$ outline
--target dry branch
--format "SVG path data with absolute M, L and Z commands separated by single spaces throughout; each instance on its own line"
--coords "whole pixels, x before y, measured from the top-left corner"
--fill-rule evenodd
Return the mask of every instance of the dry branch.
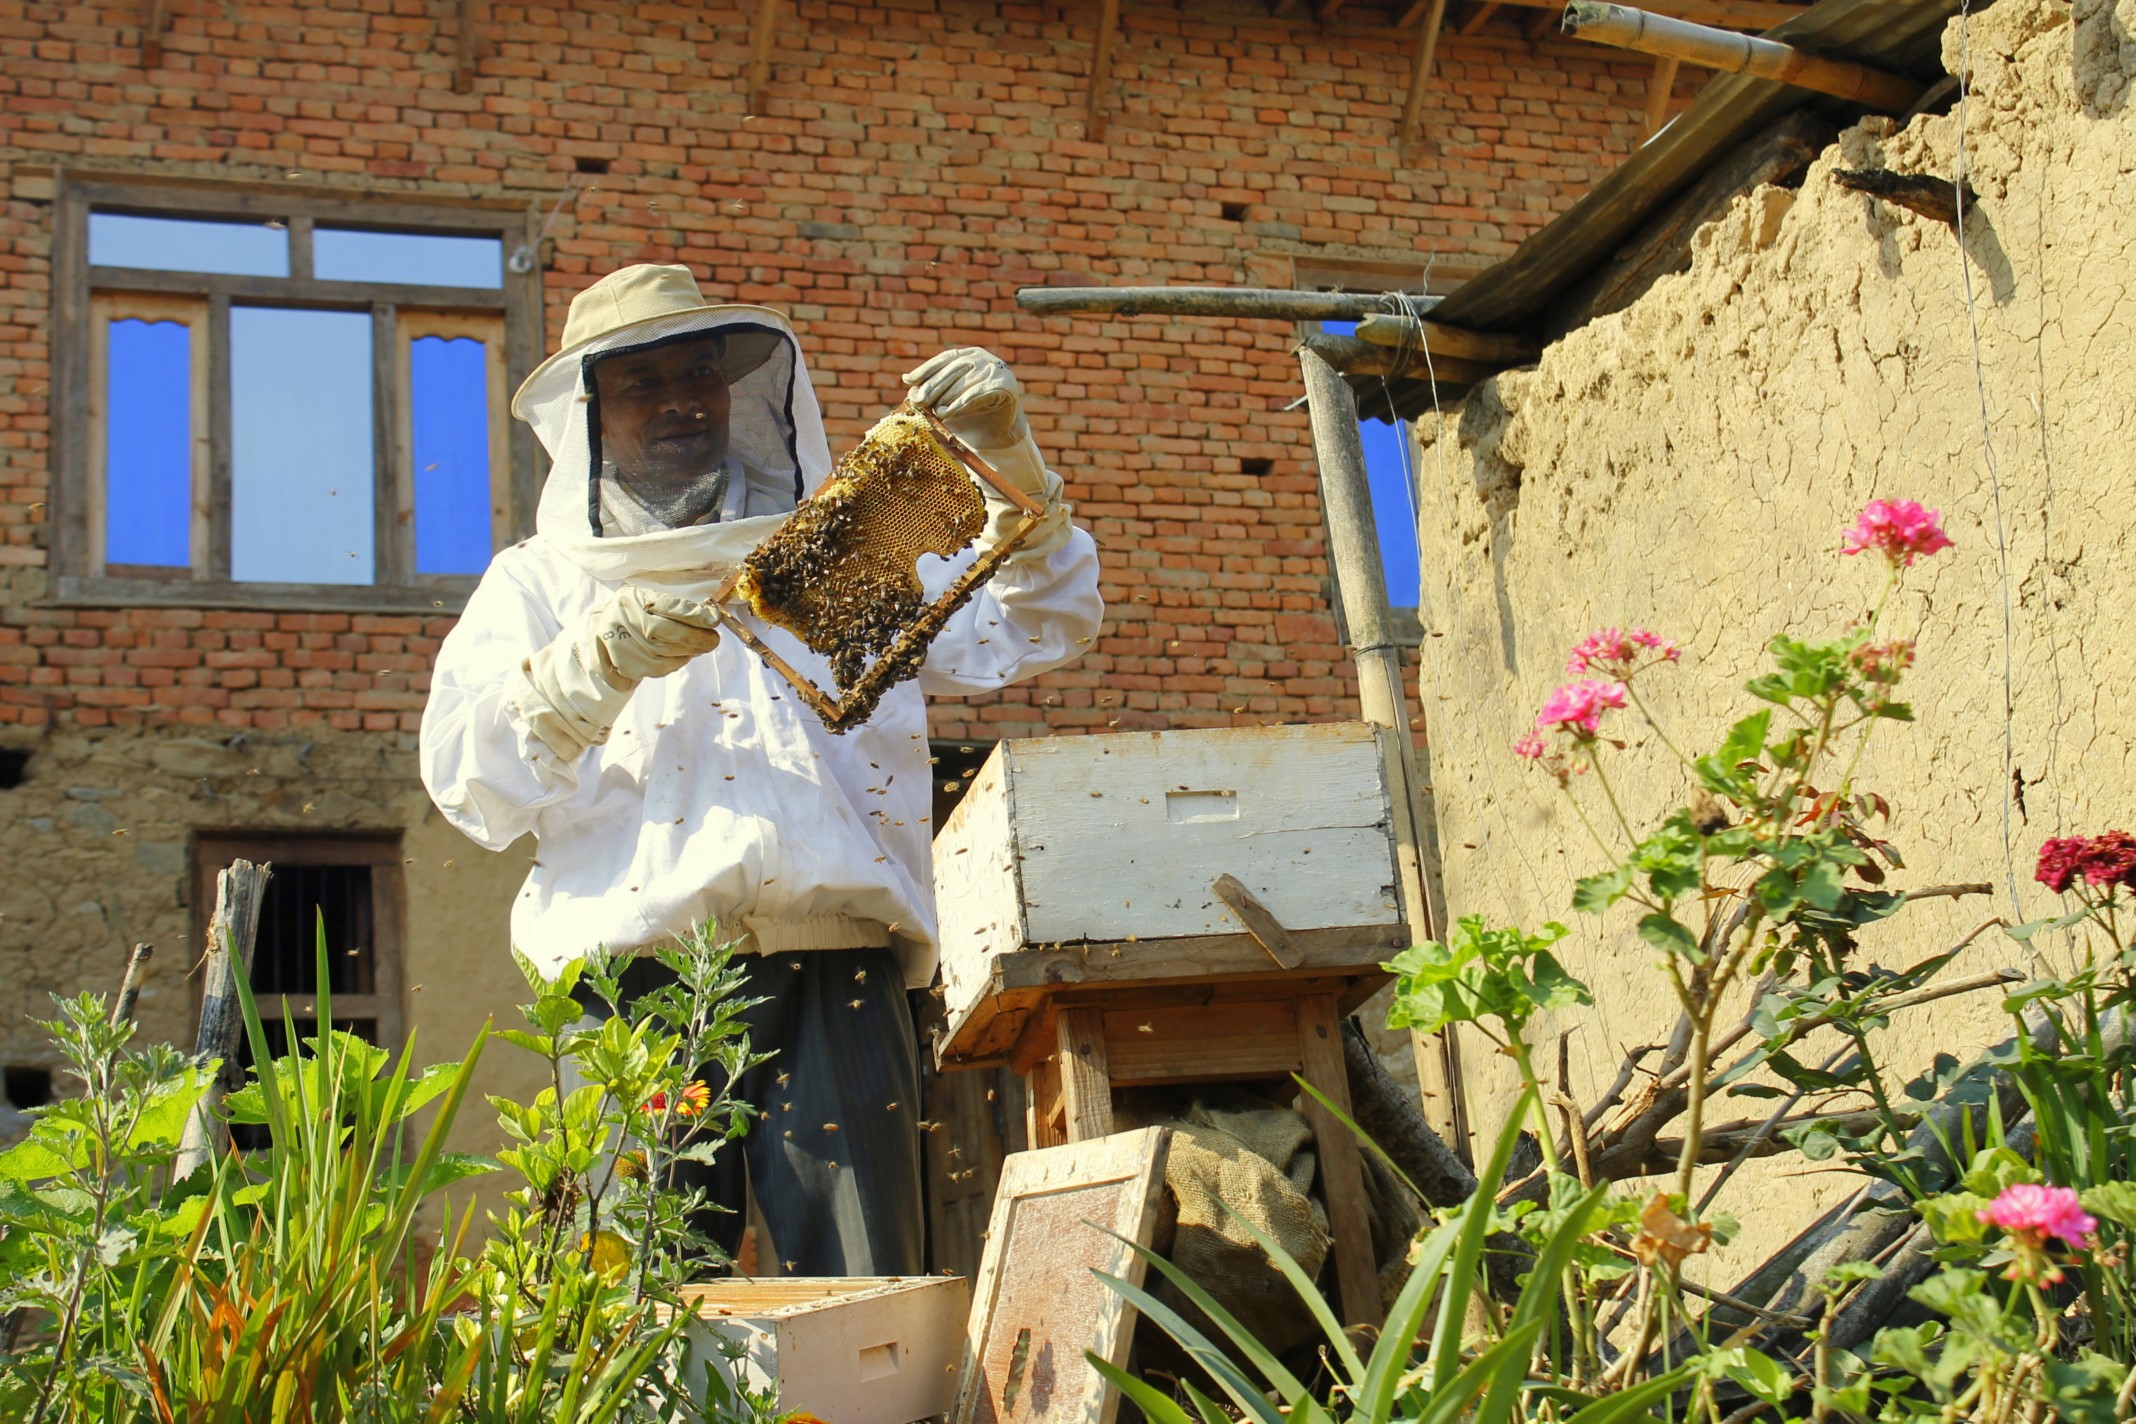
M 1930 219 L 1955 226 L 1962 206 L 1969 207 L 1977 200 L 1971 186 L 1924 174 L 1902 174 L 1879 168 L 1860 170 L 1834 169 L 1832 177 L 1841 187 L 1901 206 Z

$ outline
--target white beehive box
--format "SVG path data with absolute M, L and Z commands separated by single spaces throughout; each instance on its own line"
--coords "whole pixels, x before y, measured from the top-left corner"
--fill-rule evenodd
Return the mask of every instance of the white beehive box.
M 935 877 L 949 1033 L 943 1059 L 977 1060 L 1004 1051 L 1008 1029 L 980 1031 L 990 1011 L 1037 982 L 1078 982 L 1102 959 L 1105 977 L 1189 978 L 1223 974 L 1228 966 L 1278 968 L 1210 887 L 1219 876 L 1235 876 L 1308 954 L 1311 968 L 1373 967 L 1404 939 L 1385 762 L 1375 727 L 1349 723 L 1007 741 L 997 747 L 935 842 Z
M 682 1379 L 700 1403 L 706 1365 L 719 1370 L 730 1381 L 752 1390 L 775 1389 L 780 1413 L 807 1413 L 833 1424 L 907 1424 L 945 1414 L 955 1400 L 969 1308 L 969 1285 L 962 1277 L 736 1279 L 685 1288 L 696 1314 L 687 1330 Z M 720 1349 L 720 1340 L 728 1341 L 733 1360 Z

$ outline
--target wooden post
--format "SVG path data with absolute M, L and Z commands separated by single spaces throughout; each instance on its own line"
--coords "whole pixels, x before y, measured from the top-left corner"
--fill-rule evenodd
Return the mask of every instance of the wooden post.
M 471 89 L 476 63 L 480 24 L 486 9 L 485 0 L 458 0 L 457 10 L 458 22 L 454 57 L 453 86 L 455 92 L 464 93 Z
M 765 111 L 770 75 L 772 46 L 778 17 L 778 0 L 760 0 L 752 32 L 752 49 L 747 85 L 746 114 L 759 115 Z
M 1110 1072 L 1102 1010 L 1088 1007 L 1062 1009 L 1057 1015 L 1057 1055 L 1060 1095 L 1066 1122 L 1066 1139 L 1072 1143 L 1110 1135 L 1113 1130 Z
M 140 991 L 154 947 L 147 943 L 138 943 L 133 948 L 122 981 L 121 989 L 111 1011 L 110 1020 L 111 1024 L 130 1023 L 134 1019 Z
M 148 0 L 144 6 L 144 19 L 141 38 L 141 64 L 144 69 L 153 69 L 161 66 L 163 57 L 163 37 L 168 19 L 168 0 Z
M 1387 758 L 1402 905 L 1413 943 L 1436 939 L 1443 919 L 1436 826 L 1429 791 L 1429 752 L 1416 750 L 1408 719 L 1400 647 L 1393 629 L 1361 443 L 1355 397 L 1342 376 L 1310 347 L 1300 352 L 1338 597 L 1359 681 L 1363 719 L 1382 728 L 1382 752 Z M 1458 1041 L 1450 1030 L 1435 1037 L 1412 1035 L 1427 1122 L 1465 1157 L 1468 1135 L 1461 1093 Z
M 1755 37 L 1597 0 L 1575 0 L 1565 10 L 1561 28 L 1566 35 L 1690 63 L 1723 72 L 1742 73 L 1833 95 L 1884 113 L 1904 113 L 1923 93 L 1923 86 L 1901 76 L 1853 62 L 1823 58 L 1778 41 Z
M 1644 112 L 1644 136 L 1650 138 L 1659 132 L 1666 119 L 1668 106 L 1672 96 L 1681 61 L 1674 56 L 1665 56 L 1657 60 L 1651 81 Z
M 1118 28 L 1119 14 L 1119 0 L 1101 0 L 1101 11 L 1093 55 L 1089 94 L 1087 98 L 1086 137 L 1090 142 L 1103 141 L 1106 126 L 1105 107 L 1109 93 L 1112 50 Z
M 209 925 L 207 951 L 203 961 L 203 996 L 194 1057 L 200 1067 L 219 1060 L 220 1068 L 188 1120 L 173 1171 L 173 1180 L 182 1180 L 228 1146 L 228 1129 L 215 1110 L 225 1095 L 243 1083 L 236 1057 L 244 1023 L 236 988 L 238 974 L 249 975 L 261 906 L 272 867 L 238 859 L 217 876 L 216 905 Z
M 1333 1241 L 1343 1313 L 1347 1323 L 1377 1325 L 1383 1320 L 1359 1143 L 1354 1134 L 1314 1096 L 1305 1093 L 1301 1106 L 1314 1134 L 1323 1191 Z M 1311 995 L 1300 1001 L 1297 1014 L 1303 1078 L 1348 1116 L 1350 1104 L 1340 1019 L 1334 995 Z
M 1486 0 L 1486 3 L 1478 5 L 1474 11 L 1461 22 L 1457 32 L 1465 36 L 1477 34 L 1489 21 L 1500 7 L 1496 0 Z
M 1370 314 L 1389 311 L 1387 294 L 1202 286 L 1131 287 L 1020 287 L 1016 301 L 1022 310 L 1040 315 L 1093 314 L 1116 316 L 1198 316 L 1289 321 L 1358 320 Z M 1406 308 L 1421 313 L 1437 305 L 1438 297 L 1404 294 Z
M 1446 0 L 1431 0 L 1418 37 L 1409 87 L 1404 107 L 1399 136 L 1400 158 L 1405 165 L 1413 161 L 1419 136 L 1421 107 L 1446 9 Z

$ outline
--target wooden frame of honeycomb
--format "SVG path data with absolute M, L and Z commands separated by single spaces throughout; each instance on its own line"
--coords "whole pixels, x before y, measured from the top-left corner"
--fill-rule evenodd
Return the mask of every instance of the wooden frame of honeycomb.
M 783 627 L 834 663 L 835 696 L 798 671 L 740 619 L 730 617 L 723 626 L 783 677 L 835 734 L 867 721 L 889 688 L 918 674 L 928 646 L 952 617 L 1027 539 L 1046 513 L 1046 506 L 1014 486 L 931 413 L 907 403 L 836 464 L 831 478 L 750 555 L 714 596 L 718 604 L 741 600 L 756 617 Z M 984 527 L 983 500 L 974 486 L 970 510 L 949 509 L 960 500 L 936 476 L 933 539 L 903 490 L 886 483 L 901 478 L 899 466 L 938 457 L 930 445 L 1022 514 L 1015 528 L 932 602 L 921 599 L 916 557 L 884 559 L 877 551 L 895 545 L 949 556 L 969 546 Z

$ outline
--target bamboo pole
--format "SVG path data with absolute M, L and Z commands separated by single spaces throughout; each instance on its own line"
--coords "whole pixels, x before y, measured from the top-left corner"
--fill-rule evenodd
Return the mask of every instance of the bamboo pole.
M 272 867 L 237 859 L 217 876 L 216 906 L 209 925 L 207 950 L 203 962 L 203 996 L 194 1057 L 197 1066 L 220 1063 L 214 1079 L 189 1116 L 173 1171 L 173 1180 L 183 1180 L 228 1145 L 228 1126 L 216 1110 L 225 1095 L 243 1084 L 237 1060 L 243 1020 L 236 988 L 238 974 L 249 976 L 261 906 Z
M 1829 59 L 1807 53 L 1788 44 L 1706 26 L 1600 0 L 1575 0 L 1565 8 L 1562 33 L 1722 72 L 1746 74 L 1833 95 L 1886 113 L 1904 113 L 1919 99 L 1924 87 L 1909 79 L 1854 62 Z
M 1363 719 L 1380 727 L 1390 789 L 1402 907 L 1413 943 L 1434 939 L 1443 917 L 1435 821 L 1429 793 L 1428 751 L 1417 751 L 1409 724 L 1399 643 L 1389 610 L 1354 395 L 1341 374 L 1308 345 L 1299 350 L 1339 601 L 1357 674 Z M 1451 1035 L 1411 1035 L 1428 1123 L 1460 1153 L 1467 1147 L 1467 1127 L 1461 1095 L 1458 1046 Z
M 1023 310 L 1040 315 L 1095 314 L 1118 316 L 1200 316 L 1293 321 L 1358 320 L 1369 314 L 1390 309 L 1385 294 L 1199 286 L 1162 286 L 1158 287 L 1027 287 L 1017 290 L 1017 303 Z M 1425 311 L 1438 304 L 1439 297 L 1406 294 L 1402 299 L 1412 311 Z

